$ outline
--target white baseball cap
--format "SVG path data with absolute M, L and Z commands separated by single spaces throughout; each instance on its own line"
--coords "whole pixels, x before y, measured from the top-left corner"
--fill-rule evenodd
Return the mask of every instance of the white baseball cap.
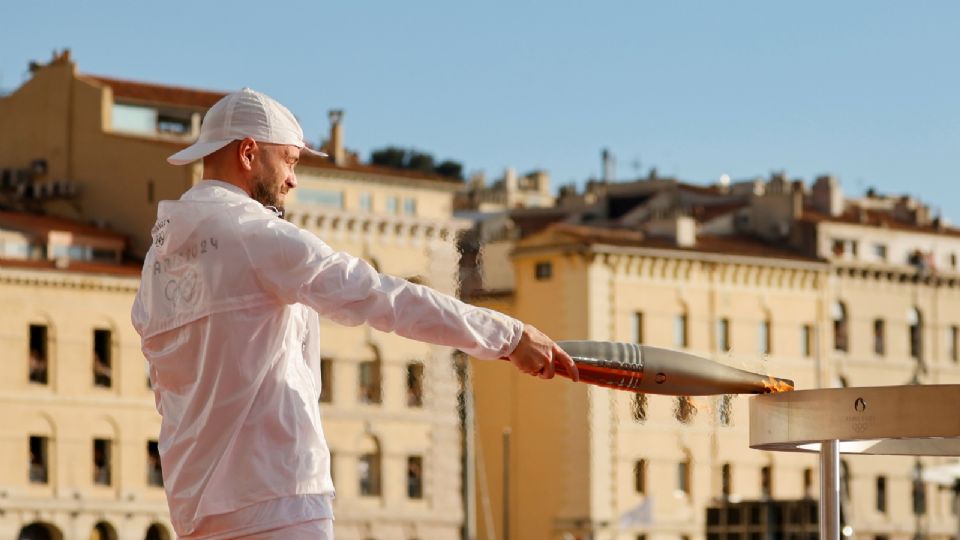
M 174 165 L 185 165 L 200 159 L 222 148 L 233 141 L 249 137 L 259 142 L 298 146 L 303 152 L 323 157 L 327 154 L 307 148 L 303 139 L 303 130 L 291 112 L 285 107 L 268 96 L 248 88 L 228 94 L 222 98 L 210 108 L 203 119 L 198 139 L 195 143 L 168 157 L 167 161 Z

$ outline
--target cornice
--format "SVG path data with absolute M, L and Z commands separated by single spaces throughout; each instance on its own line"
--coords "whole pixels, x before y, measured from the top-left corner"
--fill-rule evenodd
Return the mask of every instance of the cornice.
M 0 285 L 7 285 L 46 288 L 67 289 L 135 294 L 138 289 L 140 280 L 138 276 L 118 276 L 53 269 L 29 269 L 5 267 L 0 267 Z

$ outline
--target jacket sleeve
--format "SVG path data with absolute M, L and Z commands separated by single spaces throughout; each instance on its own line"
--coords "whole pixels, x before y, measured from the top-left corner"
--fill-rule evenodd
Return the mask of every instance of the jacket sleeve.
M 380 273 L 362 259 L 334 250 L 313 234 L 278 218 L 241 225 L 246 250 L 257 277 L 265 289 L 285 303 L 302 303 L 315 309 L 320 315 L 344 325 L 354 326 L 366 323 L 379 330 L 430 343 L 457 348 L 472 356 L 483 359 L 506 357 L 517 347 L 523 330 L 523 323 L 496 311 L 467 304 L 453 297 L 397 277 Z

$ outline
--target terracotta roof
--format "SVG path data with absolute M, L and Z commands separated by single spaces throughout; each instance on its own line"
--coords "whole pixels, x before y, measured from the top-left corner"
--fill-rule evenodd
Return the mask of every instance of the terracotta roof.
M 37 234 L 45 234 L 51 231 L 62 231 L 84 236 L 126 242 L 126 236 L 116 232 L 99 228 L 73 220 L 57 217 L 21 212 L 0 211 L 0 227 L 7 228 Z
M 877 227 L 929 234 L 960 237 L 960 229 L 949 227 L 938 227 L 932 224 L 926 225 L 920 225 L 903 222 L 898 220 L 888 211 L 868 209 L 862 209 L 858 207 L 847 208 L 843 214 L 835 216 L 820 212 L 811 207 L 805 207 L 799 221 L 811 223 L 830 222 L 857 225 L 868 227 Z
M 780 244 L 768 243 L 752 237 L 741 235 L 720 236 L 698 235 L 695 246 L 687 247 L 678 246 L 669 239 L 648 237 L 637 231 L 584 226 L 561 223 L 552 225 L 547 229 L 573 236 L 585 244 L 604 244 L 633 247 L 676 250 L 691 253 L 709 253 L 797 260 L 812 262 L 821 262 L 820 258 L 812 257 L 784 247 Z
M 701 223 L 710 221 L 716 218 L 736 211 L 747 206 L 747 203 L 739 202 L 732 202 L 731 203 L 704 205 L 697 205 L 692 207 L 691 211 L 694 218 Z
M 58 268 L 54 260 L 29 260 L 0 258 L 0 268 L 16 268 L 50 270 L 62 272 L 105 274 L 124 276 L 139 276 L 142 272 L 142 265 L 128 263 L 120 264 L 98 263 L 72 260 L 63 268 Z
M 199 108 L 209 108 L 227 93 L 221 92 L 135 81 L 111 78 L 95 75 L 86 74 L 82 77 L 111 87 L 115 97 L 153 103 Z
M 453 178 L 436 175 L 431 175 L 418 172 L 379 166 L 361 164 L 341 165 L 336 165 L 328 158 L 324 158 L 312 155 L 305 154 L 301 156 L 300 164 L 312 167 L 368 174 L 416 179 L 460 185 L 465 184 L 462 179 Z
M 119 79 L 94 75 L 86 74 L 82 77 L 111 87 L 115 97 L 146 102 L 207 109 L 225 96 L 227 92 L 221 92 Z M 328 159 L 306 155 L 301 158 L 301 163 L 308 166 L 380 175 L 442 182 L 452 184 L 464 184 L 462 179 L 453 178 L 379 166 L 359 164 L 352 164 L 344 166 L 337 166 Z M 174 142 L 184 148 L 190 144 Z
M 510 211 L 509 216 L 510 220 L 519 231 L 521 237 L 529 236 L 543 230 L 549 226 L 556 223 L 561 222 L 571 216 L 577 210 L 565 208 L 550 207 L 546 208 L 538 208 L 516 209 Z

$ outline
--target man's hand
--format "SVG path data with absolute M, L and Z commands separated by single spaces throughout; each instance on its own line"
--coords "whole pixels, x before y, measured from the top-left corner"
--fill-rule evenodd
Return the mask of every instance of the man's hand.
M 552 379 L 555 374 L 555 362 L 562 364 L 573 381 L 579 381 L 578 369 L 572 358 L 547 336 L 531 325 L 526 324 L 521 338 L 515 350 L 507 357 L 520 371 L 546 379 Z

